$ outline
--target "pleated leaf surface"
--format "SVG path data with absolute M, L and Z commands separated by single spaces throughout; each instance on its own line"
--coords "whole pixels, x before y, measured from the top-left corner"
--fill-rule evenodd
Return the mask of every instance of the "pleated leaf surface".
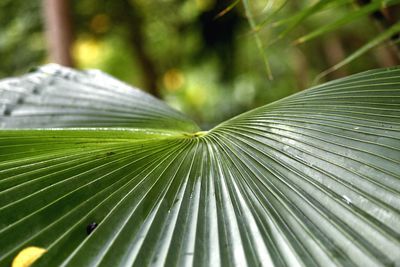
M 0 212 L 0 266 L 8 266 L 19 251 L 30 246 L 44 247 L 47 251 L 33 266 L 371 266 L 392 266 L 400 263 L 400 68 L 368 71 L 312 88 L 233 118 L 206 132 L 201 132 L 194 122 L 157 99 L 99 72 L 80 72 L 51 65 L 21 77 L 0 81 Z

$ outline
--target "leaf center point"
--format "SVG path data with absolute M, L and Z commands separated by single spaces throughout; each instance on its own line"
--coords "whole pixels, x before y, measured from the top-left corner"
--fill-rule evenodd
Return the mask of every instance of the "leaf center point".
M 192 138 L 201 137 L 202 137 L 208 134 L 209 131 L 197 131 L 199 132 L 184 134 L 187 136 Z

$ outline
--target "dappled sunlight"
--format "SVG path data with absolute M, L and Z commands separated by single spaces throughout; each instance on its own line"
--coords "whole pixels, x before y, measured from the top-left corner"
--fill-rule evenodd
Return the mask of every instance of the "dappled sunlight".
M 79 64 L 83 66 L 94 68 L 100 65 L 102 58 L 102 53 L 104 53 L 104 46 L 98 41 L 94 39 L 87 38 L 83 38 L 76 41 L 73 48 L 73 56 L 78 63 Z

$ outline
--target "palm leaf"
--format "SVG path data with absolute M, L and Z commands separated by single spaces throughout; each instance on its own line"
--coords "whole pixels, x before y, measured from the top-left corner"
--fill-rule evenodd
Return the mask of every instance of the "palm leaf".
M 373 70 L 321 85 L 243 114 L 223 123 L 209 131 L 196 134 L 198 127 L 189 119 L 155 99 L 101 74 L 86 73 L 50 66 L 28 75 L 0 82 L 1 106 L 4 113 L 0 120 L 3 129 L 0 133 L 0 266 L 8 266 L 20 250 L 32 246 L 44 248 L 48 251 L 35 262 L 35 266 L 259 266 L 380 266 L 400 263 L 400 72 L 400 68 Z

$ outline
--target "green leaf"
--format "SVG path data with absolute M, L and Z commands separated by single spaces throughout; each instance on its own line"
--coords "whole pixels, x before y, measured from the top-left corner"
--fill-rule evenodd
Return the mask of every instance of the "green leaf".
M 319 74 L 316 78 L 317 81 L 328 74 L 348 64 L 359 57 L 373 48 L 377 46 L 387 40 L 391 37 L 400 32 L 400 22 L 398 22 L 386 30 L 379 34 L 371 40 L 341 61 L 328 69 Z
M 207 132 L 196 133 L 198 127 L 183 115 L 167 107 L 159 101 L 100 74 L 92 75 L 52 66 L 20 78 L 0 82 L 1 105 L 6 112 L 0 119 L 3 128 L 0 132 L 0 266 L 9 266 L 13 258 L 26 247 L 39 247 L 48 251 L 35 262 L 35 266 L 357 266 L 385 266 L 398 264 L 400 260 L 400 77 L 400 68 L 373 70 L 321 85 L 243 114 L 225 122 Z M 6 129 L 15 127 L 36 129 Z
M 240 1 L 241 0 L 234 0 L 234 1 L 221 11 L 215 16 L 215 19 L 217 19 L 223 16 L 234 8 Z
M 321 35 L 335 30 L 344 25 L 361 18 L 385 6 L 389 6 L 400 3 L 400 0 L 392 0 L 384 1 L 376 0 L 353 11 L 351 13 L 344 16 L 331 23 L 326 24 L 311 32 L 297 39 L 294 43 L 300 44 L 311 40 Z
M 194 122 L 184 116 L 153 97 L 129 86 L 109 76 L 98 71 L 90 71 L 82 73 L 72 73 L 68 70 L 50 65 L 40 68 L 38 72 L 24 76 L 22 79 L 11 79 L 3 82 L 0 106 L 4 114 L 0 121 L 1 128 L 76 127 L 131 127 L 140 129 L 147 128 L 165 131 L 183 132 L 199 130 Z
M 297 16 L 290 17 L 288 22 L 289 22 L 285 30 L 281 32 L 277 38 L 278 39 L 280 39 L 284 37 L 295 28 L 300 25 L 303 21 L 312 16 L 312 15 L 321 11 L 325 8 L 333 3 L 336 5 L 340 4 L 341 5 L 348 2 L 348 0 L 340 0 L 342 1 L 334 0 L 320 0 L 315 3 L 309 7 L 308 7 L 303 10 L 299 11 L 296 15 Z M 275 24 L 279 25 L 279 22 Z
M 272 80 L 274 78 L 273 77 L 271 69 L 265 49 L 263 47 L 261 39 L 257 30 L 257 26 L 252 12 L 250 6 L 250 4 L 248 0 L 242 0 L 243 5 L 245 12 L 247 18 L 252 31 L 253 31 L 256 44 L 258 49 L 261 54 L 264 64 L 265 64 L 266 72 L 268 79 Z
M 288 28 L 287 31 L 290 31 L 297 26 L 302 22 L 310 17 L 315 14 L 317 14 L 326 10 L 331 9 L 337 8 L 341 7 L 346 4 L 349 4 L 350 0 L 329 0 L 325 1 L 321 0 L 315 3 L 314 3 L 308 7 L 300 10 L 291 16 L 286 17 L 278 20 L 272 23 L 273 27 L 285 26 Z

